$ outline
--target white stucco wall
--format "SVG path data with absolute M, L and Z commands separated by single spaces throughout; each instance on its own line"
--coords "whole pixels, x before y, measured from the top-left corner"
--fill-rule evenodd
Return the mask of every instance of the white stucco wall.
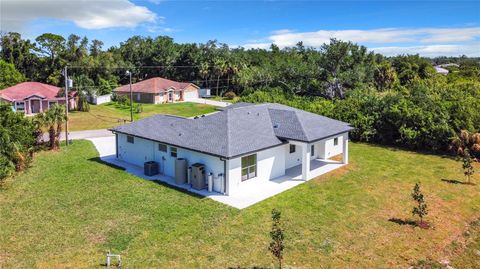
M 127 142 L 127 135 L 122 134 L 118 134 L 118 159 L 119 159 L 132 164 L 143 167 L 144 162 L 153 160 L 153 142 L 151 141 L 134 137 L 134 143 L 132 144 Z
M 171 157 L 171 146 L 167 144 L 167 152 L 160 151 L 158 145 L 160 143 L 136 137 L 134 137 L 134 144 L 128 143 L 127 140 L 127 135 L 122 134 L 118 134 L 118 148 L 119 154 L 118 158 L 124 161 L 143 167 L 144 162 L 153 160 L 159 163 L 161 173 L 171 177 L 175 177 L 175 158 L 185 158 L 187 161 L 188 167 L 195 163 L 201 163 L 205 165 L 207 174 L 212 172 L 216 177 L 219 174 L 224 174 L 224 162 L 218 157 L 213 156 L 177 147 L 177 157 Z
M 156 142 L 135 137 L 133 144 L 127 142 L 127 136 L 123 134 L 118 134 L 118 158 L 127 162 L 143 167 L 144 162 L 154 160 L 160 164 L 160 171 L 166 175 L 171 177 L 175 177 L 175 158 L 185 158 L 190 166 L 195 163 L 200 163 L 205 164 L 207 174 L 212 172 L 215 178 L 224 173 L 224 161 L 217 157 L 177 147 L 177 157 L 171 157 L 171 146 L 167 144 L 167 152 L 158 151 L 158 142 Z M 285 170 L 297 165 L 301 165 L 302 159 L 302 148 L 301 143 L 296 146 L 295 153 L 289 154 L 289 144 L 282 145 L 257 152 L 257 177 L 241 182 L 241 157 L 234 158 L 226 161 L 227 171 L 227 194 L 236 193 L 244 184 L 253 184 L 258 181 L 269 180 L 279 177 L 285 174 Z M 314 143 L 315 153 L 311 158 L 330 158 L 343 152 L 343 143 L 344 139 L 348 139 L 348 133 L 337 135 L 338 139 L 338 145 L 334 146 L 334 137 Z
M 288 144 L 286 145 L 285 146 L 285 169 L 288 169 L 297 165 L 301 165 L 302 159 L 302 148 L 300 145 L 296 145 L 295 151 L 294 153 L 290 153 L 290 145 Z
M 227 190 L 229 194 L 236 192 L 242 185 L 247 184 L 252 184 L 252 183 L 264 180 L 269 180 L 281 176 L 285 174 L 285 145 L 275 147 L 257 152 L 257 176 L 242 182 L 241 179 L 241 157 L 231 159 L 227 161 L 228 165 L 228 186 Z M 247 156 L 251 154 L 247 154 Z
M 327 159 L 337 155 L 342 154 L 343 150 L 343 141 L 345 138 L 348 139 L 348 133 L 344 133 L 334 137 L 316 142 L 314 145 L 315 145 L 315 158 L 318 158 Z M 334 143 L 334 140 L 337 136 L 338 140 L 338 143 L 335 147 Z

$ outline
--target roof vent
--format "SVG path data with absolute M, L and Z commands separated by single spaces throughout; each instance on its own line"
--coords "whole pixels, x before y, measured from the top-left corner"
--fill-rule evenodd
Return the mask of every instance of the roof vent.
M 279 128 L 279 124 L 275 124 L 274 123 L 273 128 Z
M 257 115 L 258 116 L 261 114 L 258 112 Z
M 248 110 L 247 112 L 248 116 L 250 113 Z
M 200 116 L 202 117 L 202 118 L 206 116 L 204 114 Z
M 173 128 L 174 124 L 173 123 L 170 124 Z
M 179 133 L 178 136 L 182 136 L 182 133 Z
M 200 117 L 196 116 L 195 115 L 194 119 L 198 119 Z

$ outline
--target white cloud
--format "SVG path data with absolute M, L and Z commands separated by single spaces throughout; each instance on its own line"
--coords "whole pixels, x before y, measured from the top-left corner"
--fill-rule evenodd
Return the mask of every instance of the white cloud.
M 148 27 L 147 31 L 151 33 L 169 33 L 178 32 L 179 30 L 174 28 L 166 27 L 154 26 L 150 26 L 152 27 Z
M 399 28 L 384 28 L 368 30 L 321 30 L 314 32 L 297 32 L 285 29 L 273 31 L 267 39 L 271 42 L 248 42 L 242 46 L 247 49 L 252 48 L 258 48 L 267 49 L 273 43 L 282 48 L 295 46 L 298 42 L 302 41 L 305 46 L 315 47 L 319 47 L 333 38 L 363 44 L 379 44 L 383 45 L 388 44 L 397 44 L 406 43 L 406 47 L 398 46 L 382 46 L 375 51 L 392 52 L 396 49 L 405 48 L 403 51 L 416 51 L 427 56 L 438 53 L 438 55 L 453 54 L 458 55 L 463 53 L 467 55 L 478 54 L 478 45 L 456 45 L 434 44 L 440 43 L 476 42 L 480 35 L 480 27 L 467 27 L 463 28 L 415 28 L 411 29 Z M 414 47 L 410 44 L 416 44 Z M 394 54 L 404 53 L 398 52 Z
M 241 46 L 242 47 L 246 49 L 266 49 L 270 48 L 270 47 L 272 43 L 248 43 Z
M 284 30 L 274 32 L 269 38 L 271 41 L 281 47 L 293 46 L 300 41 L 303 41 L 304 45 L 308 46 L 319 47 L 324 43 L 328 43 L 330 38 L 334 38 L 362 43 L 390 43 L 413 42 L 431 43 L 436 42 L 454 42 L 471 41 L 480 36 L 480 27 L 473 27 L 469 28 L 423 28 L 413 29 L 387 28 L 367 30 L 344 30 L 332 31 L 322 30 L 314 32 L 296 32 Z
M 480 43 L 470 43 L 472 44 L 456 45 L 436 45 L 414 46 L 401 47 L 397 46 L 385 47 L 369 48 L 373 51 L 388 56 L 394 56 L 400 54 L 419 54 L 426 57 L 447 56 L 455 56 L 466 55 L 472 57 L 480 57 Z
M 148 22 L 152 23 L 163 19 L 145 7 L 136 5 L 127 0 L 57 0 L 53 1 L 31 0 L 1 0 L 1 31 L 22 31 L 27 24 L 35 19 L 44 18 L 50 18 L 74 22 L 77 26 L 87 29 L 99 29 L 115 27 L 134 27 L 144 22 Z

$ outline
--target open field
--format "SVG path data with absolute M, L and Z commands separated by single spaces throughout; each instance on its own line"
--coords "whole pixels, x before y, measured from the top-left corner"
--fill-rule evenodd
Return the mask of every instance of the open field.
M 273 207 L 281 210 L 286 234 L 285 264 L 299 268 L 405 268 L 419 260 L 429 259 L 438 260 L 446 258 L 452 261 L 455 268 L 478 268 L 478 232 L 470 233 L 470 244 L 467 252 L 451 251 L 451 245 L 460 245 L 469 223 L 480 217 L 480 185 L 453 184 L 442 180 L 463 180 L 460 164 L 448 158 L 363 144 L 350 143 L 350 166 L 318 178 L 243 210 L 237 210 L 211 200 L 197 197 L 156 183 L 143 180 L 100 162 L 95 149 L 89 141 L 75 141 L 73 145 L 58 152 L 43 152 L 37 155 L 30 169 L 7 182 L 7 190 L 0 190 L 0 268 L 85 268 L 98 267 L 105 262 L 104 255 L 107 250 L 121 254 L 126 268 L 168 268 L 175 267 L 225 268 L 229 266 L 270 266 L 272 259 L 267 249 L 269 240 L 270 212 Z M 392 218 L 411 219 L 412 202 L 410 196 L 413 185 L 420 180 L 430 213 L 427 217 L 434 229 L 425 230 L 388 221 Z M 473 180 L 480 184 L 478 173 Z
M 130 120 L 130 110 L 129 106 L 121 105 L 114 102 L 100 105 L 91 105 L 90 108 L 91 108 L 90 112 L 71 111 L 69 115 L 69 130 L 74 131 L 109 128 L 123 123 Z M 209 113 L 215 111 L 215 107 L 209 105 L 185 102 L 186 103 L 158 104 L 142 104 L 143 110 L 141 113 L 136 113 L 134 108 L 134 120 L 143 118 L 157 114 L 168 114 L 189 117 Z

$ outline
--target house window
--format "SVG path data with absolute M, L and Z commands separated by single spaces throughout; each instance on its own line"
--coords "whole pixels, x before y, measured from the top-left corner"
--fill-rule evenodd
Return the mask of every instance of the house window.
M 170 147 L 170 153 L 171 157 L 175 157 L 176 159 L 177 155 L 177 148 L 175 147 Z
M 257 156 L 258 155 L 255 154 L 247 156 L 241 158 L 242 175 L 241 180 L 244 181 L 253 178 L 257 176 Z
M 159 143 L 161 144 L 158 144 L 158 150 L 163 152 L 167 152 L 167 145 L 163 144 Z
M 127 136 L 127 142 L 133 144 L 134 144 L 134 137 L 132 136 Z
M 139 93 L 137 93 L 137 101 L 140 101 L 141 99 L 141 94 Z
M 289 149 L 290 154 L 295 152 L 296 150 L 296 146 L 291 144 L 290 145 L 290 151 Z
M 336 138 L 334 138 L 334 143 L 333 141 L 335 147 L 336 146 L 338 145 L 338 137 Z
M 25 109 L 25 103 L 23 102 L 16 102 L 16 110 L 19 111 L 24 111 Z
M 313 157 L 315 154 L 315 149 L 314 145 L 311 145 L 311 156 Z
M 49 107 L 51 107 L 55 105 L 56 104 L 58 103 L 56 102 L 49 102 Z

